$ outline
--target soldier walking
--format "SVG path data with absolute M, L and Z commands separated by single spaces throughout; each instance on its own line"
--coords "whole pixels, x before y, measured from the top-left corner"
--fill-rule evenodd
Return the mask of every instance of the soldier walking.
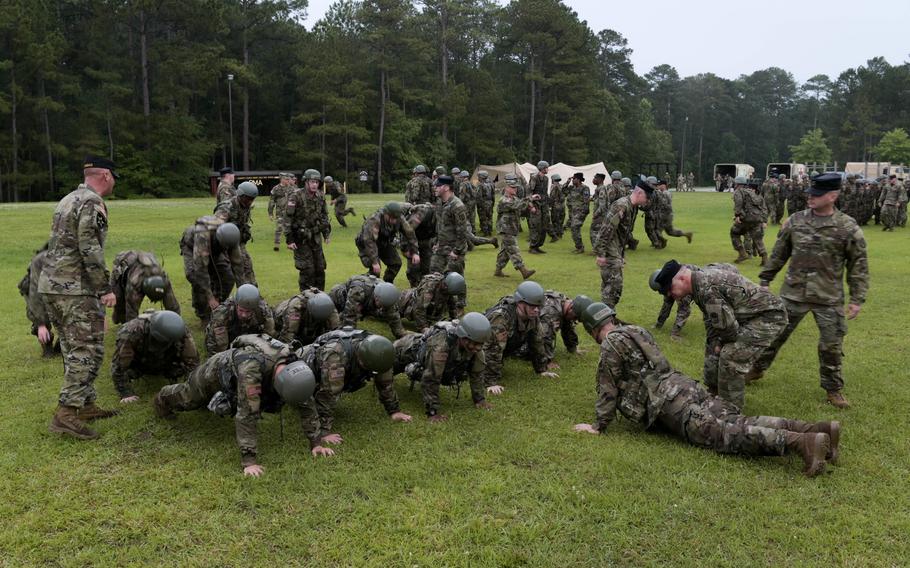
M 568 191 L 566 202 L 569 216 L 568 221 L 575 247 L 573 254 L 583 254 L 585 250 L 581 234 L 582 227 L 589 213 L 589 203 L 591 199 L 591 195 L 589 187 L 583 183 L 585 179 L 581 172 L 578 172 L 573 175 L 572 184 Z
M 321 177 L 317 170 L 307 169 L 304 175 L 304 187 L 291 193 L 287 206 L 285 234 L 288 249 L 294 252 L 295 267 L 299 272 L 298 284 L 301 291 L 313 286 L 321 290 L 325 288 L 325 278 L 326 262 L 322 247 L 323 239 L 327 246 L 330 241 L 331 227 L 323 194 L 319 189 Z
M 533 209 L 528 209 L 529 237 L 529 252 L 533 254 L 544 254 L 545 252 L 540 248 L 545 242 L 548 230 L 549 213 L 547 201 L 549 189 L 548 162 L 541 161 L 537 163 L 538 173 L 529 179 L 527 195 L 534 203 Z
M 566 193 L 568 181 L 564 187 L 561 183 L 562 179 L 559 173 L 554 173 L 551 177 L 551 186 L 549 192 L 548 202 L 550 214 L 549 226 L 550 234 L 550 242 L 555 242 L 562 238 L 564 233 Z
M 495 187 L 493 181 L 489 179 L 489 173 L 485 170 L 480 170 L 477 174 L 479 181 L 476 197 L 477 199 L 477 210 L 481 234 L 485 237 L 491 237 L 493 229 L 493 215 L 495 199 Z
M 287 172 L 279 172 L 279 184 L 276 184 L 270 191 L 270 196 L 267 210 L 269 219 L 275 222 L 276 226 L 274 234 L 274 251 L 280 251 L 281 238 L 285 232 L 284 227 L 286 212 L 287 202 L 289 195 L 292 190 L 291 183 L 291 174 Z
M 500 245 L 496 261 L 496 267 L 493 275 L 497 277 L 506 277 L 502 270 L 510 260 L 515 268 L 519 271 L 525 280 L 536 272 L 526 268 L 522 259 L 517 242 L 518 227 L 522 213 L 527 210 L 536 208 L 537 201 L 534 197 L 521 199 L 516 197 L 517 183 L 514 177 L 507 179 L 503 197 L 498 204 L 498 215 L 497 224 L 498 238 Z

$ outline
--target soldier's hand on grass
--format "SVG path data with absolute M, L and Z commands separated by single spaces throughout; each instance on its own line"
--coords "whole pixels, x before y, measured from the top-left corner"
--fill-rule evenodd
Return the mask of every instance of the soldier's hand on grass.
M 37 332 L 37 336 L 39 341 L 42 345 L 46 345 L 50 342 L 51 336 L 49 331 L 47 327 L 43 325 L 39 325 Z
M 243 472 L 244 476 L 259 477 L 264 473 L 263 467 L 257 464 L 244 467 Z
M 322 456 L 326 457 L 336 455 L 333 449 L 317 445 L 311 449 L 311 454 L 314 456 Z
M 607 258 L 600 256 L 599 255 L 596 259 L 596 264 L 598 267 L 602 267 L 606 266 L 607 262 Z
M 847 311 L 847 319 L 851 320 L 857 317 L 861 310 L 861 305 L 857 304 L 849 304 Z
M 493 406 L 492 404 L 485 400 L 475 403 L 475 407 L 479 409 L 486 410 L 492 410 Z
M 297 248 L 298 248 L 296 243 L 295 243 L 292 242 L 287 244 L 287 248 L 290 250 L 297 250 Z
M 342 435 L 335 433 L 331 433 L 322 437 L 320 441 L 323 443 L 335 445 L 341 444 L 343 441 Z
M 436 414 L 434 415 L 429 417 L 428 420 L 431 423 L 440 423 L 444 422 L 448 420 L 448 416 L 443 414 Z
M 140 400 L 139 396 L 135 395 L 131 395 L 131 396 L 124 397 L 120 399 L 120 403 L 123 404 L 129 404 L 137 402 Z
M 216 309 L 220 304 L 217 298 L 213 297 L 210 297 L 208 301 L 208 307 L 212 310 Z
M 412 416 L 401 412 L 396 412 L 390 415 L 391 421 L 400 422 L 412 422 Z
M 116 298 L 115 293 L 111 292 L 101 296 L 100 301 L 105 307 L 112 308 L 116 305 Z
M 584 423 L 574 425 L 574 432 L 582 432 L 590 434 L 597 434 L 601 433 L 590 424 Z
M 551 371 L 546 371 L 538 374 L 542 377 L 555 379 L 559 378 L 559 374 L 555 372 Z
M 498 395 L 503 393 L 504 389 L 505 388 L 500 385 L 495 385 L 491 386 L 486 388 L 486 389 L 488 393 Z

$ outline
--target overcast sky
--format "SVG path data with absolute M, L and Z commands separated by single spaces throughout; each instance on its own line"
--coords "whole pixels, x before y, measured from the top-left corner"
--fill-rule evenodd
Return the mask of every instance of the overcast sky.
M 833 80 L 843 70 L 861 65 L 874 56 L 884 56 L 893 66 L 910 59 L 910 0 L 767 0 L 748 2 L 733 0 L 697 0 L 689 2 L 669 0 L 643 0 L 619 2 L 614 0 L 566 0 L 595 33 L 606 28 L 617 30 L 627 39 L 633 51 L 631 58 L 637 73 L 644 74 L 657 64 L 667 63 L 674 66 L 682 77 L 704 72 L 711 72 L 730 79 L 773 65 L 789 70 L 800 83 L 818 73 L 828 74 Z M 333 0 L 310 0 L 307 27 L 323 16 Z

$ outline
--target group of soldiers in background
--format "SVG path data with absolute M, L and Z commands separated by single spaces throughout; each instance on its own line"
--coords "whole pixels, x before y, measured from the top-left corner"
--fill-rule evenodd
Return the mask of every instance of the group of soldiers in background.
M 693 172 L 690 172 L 684 176 L 681 171 L 677 176 L 676 190 L 682 192 L 690 192 L 695 191 L 695 176 Z

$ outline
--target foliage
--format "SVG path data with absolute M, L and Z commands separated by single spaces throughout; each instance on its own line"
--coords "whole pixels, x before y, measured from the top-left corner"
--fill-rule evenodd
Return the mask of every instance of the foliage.
M 881 161 L 886 161 L 898 164 L 910 164 L 910 138 L 905 130 L 901 128 L 897 128 L 884 134 L 875 149 L 876 154 Z
M 797 163 L 814 164 L 824 164 L 830 162 L 832 153 L 825 140 L 823 133 L 821 129 L 813 129 L 806 133 L 800 140 L 799 144 L 790 147 L 793 161 Z

